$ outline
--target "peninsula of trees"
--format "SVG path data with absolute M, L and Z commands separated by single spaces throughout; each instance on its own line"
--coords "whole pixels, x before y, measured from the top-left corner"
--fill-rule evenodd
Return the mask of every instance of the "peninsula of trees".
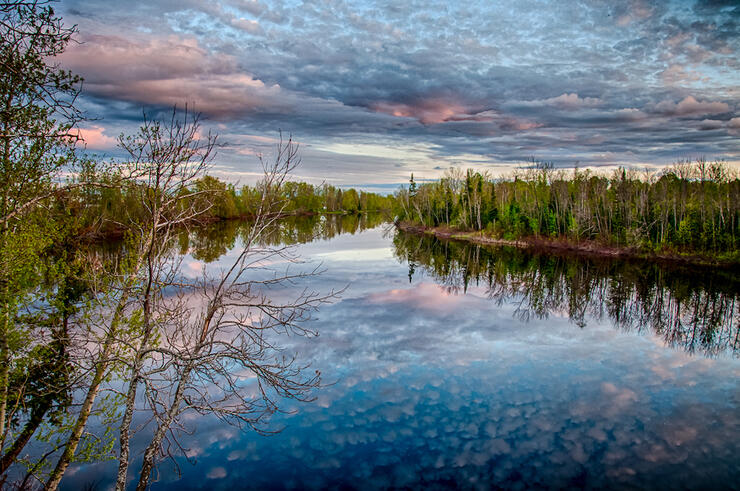
M 78 230 L 82 236 L 97 240 L 121 236 L 126 230 L 122 225 L 132 217 L 143 216 L 146 212 L 140 197 L 148 184 L 134 181 L 123 181 L 115 177 L 102 187 L 99 183 L 68 190 L 61 200 L 60 207 L 66 210 L 74 210 L 78 215 Z M 278 205 L 272 212 L 280 216 L 331 214 L 359 214 L 369 212 L 391 215 L 395 202 L 394 197 L 348 188 L 342 189 L 325 183 L 320 185 L 288 180 L 269 192 Z M 182 207 L 194 206 L 201 211 L 193 222 L 202 224 L 223 220 L 242 219 L 251 220 L 260 213 L 265 190 L 262 183 L 240 186 L 222 181 L 210 175 L 204 175 L 193 182 L 183 193 Z
M 658 174 L 642 173 L 620 168 L 608 176 L 594 174 L 588 170 L 557 171 L 547 164 L 537 163 L 507 179 L 496 179 L 472 170 L 464 172 L 451 168 L 440 181 L 417 185 L 412 178 L 409 187 L 397 192 L 398 207 L 397 222 L 402 229 L 428 232 L 483 242 L 500 242 L 601 251 L 616 254 L 680 257 L 713 262 L 740 262 L 738 243 L 740 236 L 740 182 L 737 171 L 725 163 L 699 160 L 695 162 L 679 162 Z

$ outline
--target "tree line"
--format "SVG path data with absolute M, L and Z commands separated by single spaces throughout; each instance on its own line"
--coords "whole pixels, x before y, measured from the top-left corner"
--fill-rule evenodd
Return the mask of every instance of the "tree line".
M 116 177 L 101 185 L 99 175 L 96 182 L 80 186 L 66 192 L 59 206 L 77 215 L 84 235 L 91 239 L 121 236 L 126 231 L 124 227 L 127 217 L 145 215 L 140 197 L 149 184 Z M 271 197 L 278 208 L 274 211 L 282 216 L 297 215 L 377 213 L 389 217 L 394 207 L 393 197 L 353 189 L 343 189 L 324 183 L 320 185 L 286 180 L 279 188 L 270 190 Z M 204 175 L 194 181 L 183 193 L 189 195 L 182 200 L 182 207 L 195 206 L 203 211 L 197 215 L 197 223 L 207 223 L 220 220 L 243 219 L 250 220 L 259 214 L 264 192 L 261 183 L 239 186 L 221 180 L 211 175 Z M 81 176 L 89 181 L 89 176 Z
M 589 240 L 604 244 L 653 252 L 674 252 L 703 253 L 737 259 L 738 240 L 740 236 L 740 181 L 737 170 L 723 162 L 679 162 L 657 174 L 638 172 L 621 168 L 606 176 L 576 169 L 572 171 L 554 170 L 551 164 L 537 162 L 506 179 L 493 179 L 490 175 L 470 170 L 449 169 L 439 181 L 417 185 L 411 177 L 410 185 L 396 193 L 398 219 L 430 227 L 446 227 L 469 231 L 480 231 L 497 238 L 514 239 L 533 237 L 578 241 Z

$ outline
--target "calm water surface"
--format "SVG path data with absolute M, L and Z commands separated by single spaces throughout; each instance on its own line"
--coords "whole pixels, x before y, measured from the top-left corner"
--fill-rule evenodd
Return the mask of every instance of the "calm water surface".
M 274 416 L 273 427 L 284 431 L 268 437 L 241 431 L 210 418 L 192 416 L 186 423 L 194 433 L 181 439 L 190 460 L 178 458 L 180 477 L 172 464 L 163 464 L 155 489 L 467 488 L 739 488 L 740 480 L 740 437 L 739 280 L 733 272 L 665 270 L 655 265 L 535 256 L 511 249 L 493 250 L 396 234 L 381 226 L 302 244 L 297 249 L 304 258 L 322 262 L 326 272 L 313 284 L 317 291 L 349 285 L 341 300 L 320 310 L 313 326 L 321 332 L 316 339 L 286 338 L 282 344 L 321 371 L 327 384 L 312 403 L 284 403 L 296 413 Z M 185 266 L 196 273 L 205 261 L 228 262 L 233 236 L 218 230 L 183 243 L 190 251 Z M 113 482 L 115 462 L 76 467 L 63 483 L 68 490 L 93 482 L 102 490 Z M 289 227 L 276 240 L 304 241 L 319 222 Z M 356 222 L 343 225 L 354 231 Z

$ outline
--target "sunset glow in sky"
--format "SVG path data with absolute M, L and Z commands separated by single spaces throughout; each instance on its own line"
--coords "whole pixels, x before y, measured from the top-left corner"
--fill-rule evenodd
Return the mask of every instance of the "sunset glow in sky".
M 559 167 L 661 167 L 680 159 L 704 157 L 740 163 L 740 7 L 735 1 L 537 1 L 531 0 L 433 3 L 428 1 L 374 2 L 259 0 L 110 2 L 103 0 L 62 0 L 56 7 L 67 25 L 78 24 L 77 44 L 72 44 L 59 61 L 86 79 L 81 105 L 94 120 L 81 126 L 90 150 L 115 156 L 115 136 L 135 131 L 144 109 L 153 116 L 175 104 L 193 106 L 226 145 L 219 152 L 213 174 L 233 181 L 250 182 L 258 171 L 255 154 L 269 151 L 280 129 L 301 142 L 303 162 L 295 177 L 338 185 L 376 185 L 378 190 L 392 190 L 413 172 L 417 178 L 437 178 L 448 166 L 472 167 L 499 175 L 533 158 L 552 162 Z

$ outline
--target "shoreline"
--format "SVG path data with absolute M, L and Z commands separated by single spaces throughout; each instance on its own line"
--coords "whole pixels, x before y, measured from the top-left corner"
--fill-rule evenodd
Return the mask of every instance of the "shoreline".
M 87 227 L 79 231 L 78 236 L 78 240 L 82 243 L 92 244 L 101 243 L 109 241 L 118 241 L 123 239 L 128 229 L 112 222 L 109 223 L 97 230 Z M 356 212 L 340 211 L 317 211 L 296 210 L 288 212 L 279 212 L 269 213 L 265 215 L 268 218 L 282 219 L 290 217 L 300 217 L 329 216 L 333 215 L 337 216 L 358 215 L 362 215 L 370 213 L 384 213 L 381 211 L 360 211 Z M 226 217 L 221 217 L 209 215 L 197 218 L 191 221 L 179 224 L 178 228 L 186 229 L 189 227 L 203 227 L 219 223 L 234 221 L 247 221 L 254 220 L 254 215 L 250 214 L 245 214 Z
M 540 237 L 529 237 L 515 240 L 501 239 L 488 236 L 479 231 L 470 231 L 441 227 L 429 227 L 406 222 L 394 222 L 395 227 L 404 232 L 419 235 L 431 235 L 443 240 L 453 240 L 491 246 L 506 246 L 532 250 L 537 252 L 556 253 L 586 257 L 593 257 L 623 259 L 652 260 L 668 264 L 678 264 L 692 266 L 727 267 L 734 269 L 740 269 L 740 260 L 724 260 L 696 254 L 687 255 L 675 254 L 664 254 L 641 251 L 632 247 L 621 247 L 601 244 L 594 241 L 587 241 L 575 242 L 564 239 L 551 239 Z

